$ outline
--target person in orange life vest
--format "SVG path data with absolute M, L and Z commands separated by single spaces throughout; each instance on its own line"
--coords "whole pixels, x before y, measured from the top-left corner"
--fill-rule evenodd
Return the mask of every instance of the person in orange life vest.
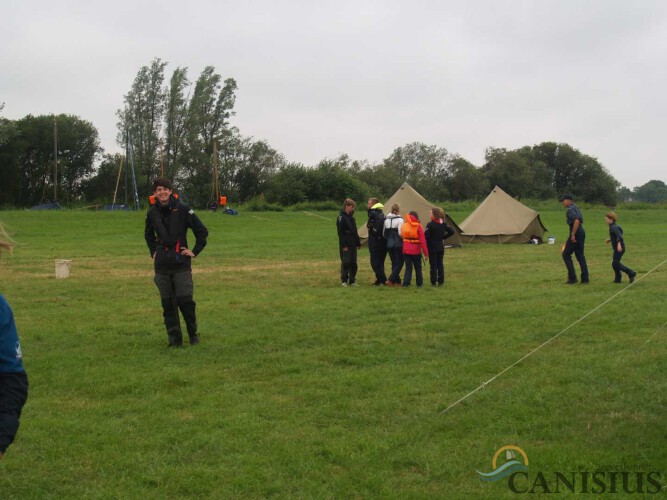
M 403 253 L 405 261 L 405 270 L 403 282 L 403 287 L 409 286 L 412 278 L 412 269 L 415 269 L 417 287 L 421 287 L 423 283 L 422 265 L 421 258 L 423 252 L 426 260 L 428 260 L 429 256 L 423 229 L 416 212 L 412 211 L 404 218 L 404 223 L 401 228 L 401 233 L 403 241 Z
M 444 284 L 445 273 L 444 264 L 444 240 L 454 234 L 454 230 L 444 222 L 444 213 L 441 208 L 433 207 L 430 212 L 431 221 L 427 225 L 425 231 L 425 237 L 429 251 L 430 279 L 432 286 L 440 286 Z

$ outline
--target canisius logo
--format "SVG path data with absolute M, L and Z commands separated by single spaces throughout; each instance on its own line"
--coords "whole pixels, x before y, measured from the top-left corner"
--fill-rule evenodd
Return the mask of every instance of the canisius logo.
M 513 492 L 519 494 L 559 494 L 566 493 L 587 494 L 630 494 L 651 495 L 663 493 L 664 488 L 664 479 L 660 471 L 649 465 L 619 465 L 600 467 L 590 471 L 549 471 L 535 470 L 534 464 L 529 472 L 529 463 L 527 454 L 519 446 L 507 445 L 497 450 L 492 460 L 492 470 L 488 472 L 476 471 L 482 481 L 495 482 L 507 477 L 507 486 Z M 506 462 L 499 464 L 503 451 Z

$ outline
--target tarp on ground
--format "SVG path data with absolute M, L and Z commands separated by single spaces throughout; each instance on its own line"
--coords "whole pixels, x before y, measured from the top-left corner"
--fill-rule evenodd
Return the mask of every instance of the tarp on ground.
M 390 213 L 392 204 L 398 204 L 400 207 L 400 215 L 403 216 L 411 211 L 417 212 L 421 223 L 424 228 L 430 221 L 430 209 L 438 206 L 428 201 L 406 182 L 384 203 L 383 213 L 387 214 Z M 363 224 L 358 230 L 359 235 L 363 243 L 368 237 L 368 230 L 366 226 L 367 217 L 366 216 L 365 203 L 363 202 L 358 204 L 355 213 L 355 219 Z M 445 240 L 445 245 L 454 246 L 462 246 L 461 229 L 448 214 L 445 214 L 445 222 L 454 229 L 455 233 Z
M 462 238 L 465 243 L 530 243 L 532 238 L 536 238 L 542 242 L 546 228 L 541 221 L 539 212 L 529 208 L 510 196 L 497 185 L 482 203 L 459 225 L 462 231 Z
M 30 210 L 57 210 L 61 209 L 61 206 L 56 202 L 49 202 L 51 203 L 46 203 L 33 206 Z

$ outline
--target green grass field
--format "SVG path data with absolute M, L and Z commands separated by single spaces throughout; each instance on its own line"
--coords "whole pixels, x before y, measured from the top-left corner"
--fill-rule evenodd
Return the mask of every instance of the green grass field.
M 553 489 L 553 472 L 596 471 L 619 464 L 659 471 L 662 494 L 667 490 L 667 264 L 667 210 L 619 211 L 629 248 L 623 262 L 640 273 L 634 285 L 614 285 L 603 209 L 584 211 L 591 285 L 568 286 L 559 248 L 567 232 L 564 210 L 542 211 L 542 219 L 557 245 L 471 245 L 446 252 L 447 281 L 443 288 L 399 289 L 373 287 L 367 249 L 360 250 L 359 288 L 340 288 L 335 213 L 242 213 L 239 217 L 199 212 L 210 232 L 209 245 L 193 265 L 202 344 L 167 350 L 158 293 L 152 281 L 152 265 L 143 238 L 144 214 L 65 211 L 50 213 L 24 211 L 0 212 L 0 218 L 19 246 L 0 262 L 0 291 L 14 308 L 31 386 L 18 437 L 0 464 L 0 498 L 85 498 L 280 497 L 512 498 L 507 481 L 481 482 L 476 471 L 491 472 L 494 453 L 504 445 L 517 445 L 528 454 L 530 481 L 541 471 Z M 561 331 L 561 335 L 447 412 L 442 411 Z M 73 259 L 70 278 L 55 280 L 53 259 Z M 451 212 L 457 222 L 468 213 Z

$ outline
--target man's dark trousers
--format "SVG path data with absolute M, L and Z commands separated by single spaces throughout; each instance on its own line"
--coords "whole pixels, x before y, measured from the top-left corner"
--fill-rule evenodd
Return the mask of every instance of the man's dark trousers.
M 384 266 L 387 254 L 387 241 L 383 238 L 377 238 L 370 236 L 368 240 L 371 266 L 375 274 L 376 279 L 375 284 L 384 284 L 387 280 L 386 275 L 384 270 Z
M 184 318 L 189 336 L 193 337 L 197 332 L 196 311 L 195 313 L 196 304 L 193 299 L 193 286 L 192 275 L 189 270 L 174 272 L 164 272 L 156 273 L 154 280 L 160 292 L 164 321 L 168 336 L 170 345 L 182 345 L 182 335 L 179 314 L 179 308 Z
M 568 281 L 572 282 L 577 281 L 576 274 L 572 259 L 573 252 L 581 268 L 581 282 L 585 283 L 589 282 L 589 275 L 586 261 L 584 253 L 585 235 L 584 229 L 580 226 L 575 235 L 576 242 L 573 243 L 570 238 L 566 241 L 562 256 L 568 271 Z

